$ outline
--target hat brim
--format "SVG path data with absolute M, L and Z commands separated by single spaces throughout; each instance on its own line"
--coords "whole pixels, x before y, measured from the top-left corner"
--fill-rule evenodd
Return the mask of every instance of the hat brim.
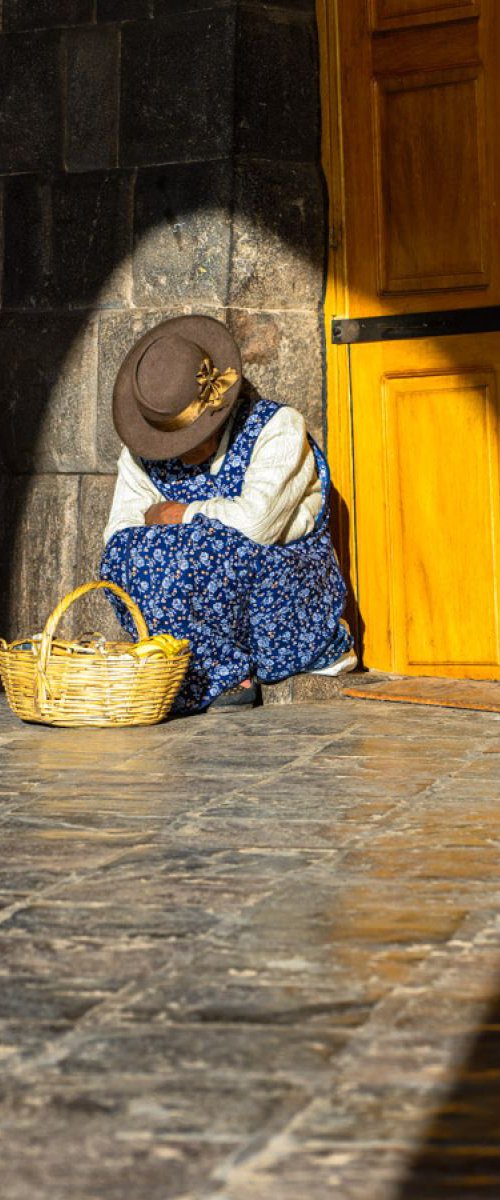
M 194 449 L 208 439 L 222 427 L 236 403 L 241 387 L 242 364 L 240 351 L 229 330 L 218 320 L 205 316 L 190 315 L 171 318 L 160 323 L 140 338 L 129 351 L 119 369 L 113 392 L 113 421 L 121 440 L 134 454 L 148 459 L 159 460 L 178 457 Z M 222 373 L 232 367 L 238 374 L 238 381 L 225 393 L 223 407 L 216 409 L 207 408 L 198 419 L 184 429 L 167 432 L 156 428 L 149 423 L 139 409 L 133 389 L 133 378 L 138 363 L 148 346 L 157 340 L 162 331 L 179 334 L 201 346 L 210 356 L 216 368 Z

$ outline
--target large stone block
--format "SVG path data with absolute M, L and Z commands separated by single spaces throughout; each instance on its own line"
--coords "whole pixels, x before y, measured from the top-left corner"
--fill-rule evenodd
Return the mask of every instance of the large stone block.
M 278 683 L 270 685 L 262 685 L 262 699 L 265 706 L 283 705 L 292 703 L 292 679 L 288 678 Z
M 109 514 L 116 480 L 114 476 L 100 476 L 86 475 L 81 481 L 79 520 L 78 555 L 76 571 L 77 584 L 99 579 L 99 567 L 104 547 L 103 540 L 103 533 Z M 75 605 L 74 625 L 79 631 L 96 630 L 103 633 L 110 640 L 121 638 L 127 639 L 112 609 L 102 592 L 94 592 L 85 597 Z
M 6 308 L 34 308 L 46 302 L 49 293 L 51 273 L 51 245 L 46 233 L 51 227 L 51 213 L 52 209 L 50 184 L 32 175 L 20 175 L 4 179 L 4 265 L 3 302 Z
M 105 473 L 114 471 L 121 446 L 112 422 L 112 395 L 117 372 L 122 361 L 133 344 L 141 335 L 164 319 L 193 312 L 203 312 L 220 320 L 224 320 L 224 310 L 196 305 L 181 304 L 171 309 L 159 309 L 118 314 L 101 315 L 99 323 L 98 411 L 97 416 L 97 471 Z
M 143 19 L 151 16 L 153 0 L 97 0 L 96 9 L 97 21 L 121 21 Z
M 73 25 L 91 21 L 93 13 L 93 0 L 3 0 L 3 27 L 7 30 L 43 29 L 48 27 Z
M 242 350 L 244 374 L 259 395 L 292 405 L 301 411 L 307 421 L 308 429 L 321 445 L 323 438 L 323 346 L 322 325 L 319 313 L 313 311 L 259 312 L 234 309 L 228 312 L 228 324 Z
M 316 0 L 151 0 L 153 16 L 162 16 L 178 11 L 190 11 L 228 7 L 277 8 L 281 10 L 297 10 L 305 12 L 314 12 Z M 118 6 L 122 0 L 115 0 Z
M 67 82 L 66 95 L 66 130 L 65 159 L 67 168 L 71 171 L 84 171 L 115 166 L 117 162 L 118 149 L 119 65 L 119 33 L 116 27 L 111 26 L 73 30 L 69 31 L 66 40 Z
M 121 137 L 120 162 L 133 166 L 199 159 L 203 161 L 230 155 L 233 141 L 233 91 L 235 23 L 234 13 L 223 11 L 172 14 L 168 19 L 123 26 L 122 61 Z
M 132 230 L 132 185 L 130 177 L 120 174 L 95 173 L 56 176 L 49 184 L 32 175 L 7 181 L 5 207 L 5 259 L 4 302 L 6 307 L 21 308 L 37 307 L 80 308 L 89 305 L 100 307 L 124 305 L 129 302 L 131 273 L 130 258 Z
M 315 12 L 316 0 L 258 0 L 259 6 L 264 9 L 271 8 L 278 8 L 288 10 L 297 10 L 305 12 Z M 243 7 L 245 4 L 245 0 L 240 0 Z
M 74 585 L 74 566 L 76 557 L 77 531 L 78 479 L 73 476 L 42 476 L 11 479 L 6 498 L 6 520 L 2 527 L 0 555 L 2 588 L 1 611 L 1 627 L 3 635 L 12 638 L 41 630 L 49 614 L 58 602 Z
M 136 193 L 133 270 L 135 304 L 144 306 L 172 304 L 178 301 L 198 301 L 202 303 L 225 303 L 228 283 L 231 223 L 232 168 L 228 163 L 173 165 L 139 172 Z
M 4 318 L 0 326 L 0 388 L 3 399 L 0 411 L 0 439 L 7 468 L 15 473 L 29 470 L 67 472 L 91 470 L 94 465 L 94 442 L 97 372 L 97 336 L 96 321 L 92 319 L 83 325 L 77 316 L 24 314 Z
M 240 0 L 151 0 L 153 8 L 153 15 L 156 17 L 166 16 L 176 12 L 182 12 L 234 7 L 237 6 Z
M 99 306 L 115 305 L 128 302 L 130 286 L 129 275 L 132 223 L 132 183 L 128 175 L 92 173 L 86 175 L 60 176 L 54 181 L 53 194 L 52 295 L 56 305 L 65 304 L 76 307 L 90 302 Z
M 343 685 L 350 676 L 345 676 L 341 678 L 315 675 L 306 673 L 292 677 L 290 681 L 291 689 L 291 700 L 295 703 L 307 703 L 311 704 L 324 703 L 331 703 L 341 694 Z
M 4 250 L 5 246 L 4 225 L 5 199 L 5 183 L 4 179 L 0 179 L 0 309 L 3 302 L 4 265 Z
M 324 271 L 324 214 L 325 198 L 318 169 L 310 165 L 257 162 L 238 166 L 236 173 L 231 266 L 230 303 L 242 306 L 280 308 L 313 306 L 321 301 Z
M 7 35 L 0 38 L 0 171 L 25 171 L 58 167 L 62 160 L 62 141 L 61 100 L 62 91 L 60 46 L 58 34 L 43 34 L 24 35 Z
M 236 76 L 236 98 L 235 133 L 237 153 L 275 160 L 317 161 L 319 156 L 320 104 L 318 82 L 317 36 L 315 23 L 298 13 L 288 12 L 282 8 L 263 11 L 253 8 L 239 12 Z

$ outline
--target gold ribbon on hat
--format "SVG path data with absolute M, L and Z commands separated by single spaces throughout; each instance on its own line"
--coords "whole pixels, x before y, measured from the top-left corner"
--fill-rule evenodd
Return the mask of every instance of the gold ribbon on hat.
M 221 373 L 214 365 L 210 357 L 206 354 L 196 375 L 200 395 L 194 400 L 179 414 L 162 423 L 161 427 L 164 431 L 171 432 L 185 428 L 193 424 L 206 410 L 216 411 L 225 405 L 224 397 L 226 392 L 237 383 L 240 377 L 238 372 L 231 367 Z

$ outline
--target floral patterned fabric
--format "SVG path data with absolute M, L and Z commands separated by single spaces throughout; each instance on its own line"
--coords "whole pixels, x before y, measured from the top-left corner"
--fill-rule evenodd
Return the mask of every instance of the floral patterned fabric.
M 313 532 L 290 544 L 262 546 L 221 523 L 198 513 L 191 523 L 172 526 L 140 526 L 119 531 L 108 541 L 101 565 L 101 578 L 112 580 L 122 586 L 140 605 L 151 635 L 164 631 L 190 640 L 193 660 L 172 711 L 179 713 L 200 712 L 220 694 L 251 675 L 263 682 L 273 682 L 310 669 L 321 655 L 334 660 L 353 644 L 346 626 L 340 622 L 346 591 L 331 542 L 328 516 L 329 472 L 325 457 L 310 438 L 322 487 L 323 505 Z M 264 399 L 254 404 L 244 399 L 240 405 L 223 465 L 217 475 L 210 474 L 211 458 L 199 466 L 186 466 L 178 459 L 159 462 L 140 460 L 144 469 L 164 498 L 184 503 L 219 496 L 234 498 L 241 494 L 245 474 L 257 437 L 279 406 Z M 120 601 L 109 596 L 122 625 L 135 637 L 132 620 Z

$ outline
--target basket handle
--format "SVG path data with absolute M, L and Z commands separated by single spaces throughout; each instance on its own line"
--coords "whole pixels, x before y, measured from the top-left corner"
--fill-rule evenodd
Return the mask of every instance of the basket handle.
M 135 623 L 140 640 L 149 637 L 149 633 L 146 623 L 138 606 L 120 586 L 110 581 L 91 581 L 78 587 L 64 597 L 48 617 L 41 636 L 38 654 L 38 665 L 42 675 L 45 675 L 50 654 L 53 636 L 61 618 L 70 606 L 76 601 L 91 591 L 105 589 L 110 590 L 121 599 L 128 609 Z

